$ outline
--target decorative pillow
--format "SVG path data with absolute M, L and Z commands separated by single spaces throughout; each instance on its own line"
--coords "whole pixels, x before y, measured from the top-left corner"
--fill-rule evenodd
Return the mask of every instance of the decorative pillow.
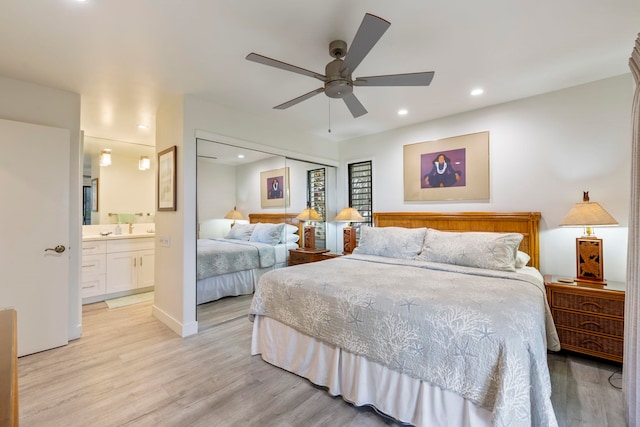
M 249 240 L 255 242 L 267 243 L 268 244 L 275 245 L 280 242 L 283 230 L 285 224 L 275 224 L 257 223 L 254 229 Z
M 405 259 L 413 258 L 419 254 L 423 246 L 426 230 L 426 228 L 381 227 L 362 226 L 360 229 L 360 237 L 358 245 L 354 250 L 353 253 Z
M 295 234 L 287 234 L 285 240 L 281 243 L 296 243 L 299 241 L 300 237 L 299 235 Z
M 524 252 L 518 250 L 515 263 L 515 268 L 517 269 L 522 268 L 526 266 L 530 259 L 530 256 Z
M 465 232 L 445 232 L 432 229 L 428 229 L 426 234 L 424 247 L 421 253 L 416 259 L 434 262 L 496 270 L 509 271 L 515 271 L 515 264 L 518 247 L 524 236 L 518 233 Z
M 235 224 L 230 230 L 225 238 L 230 239 L 243 240 L 247 241 L 251 239 L 250 238 L 255 227 L 255 224 Z
M 283 225 L 284 225 L 280 242 L 282 243 L 291 242 L 290 237 L 291 236 L 298 232 L 298 227 L 293 225 L 284 223 Z

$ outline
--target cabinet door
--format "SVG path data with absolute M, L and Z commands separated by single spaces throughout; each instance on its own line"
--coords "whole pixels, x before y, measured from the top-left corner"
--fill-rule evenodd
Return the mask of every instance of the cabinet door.
M 129 290 L 135 287 L 134 277 L 136 270 L 134 263 L 136 260 L 135 253 L 129 252 L 123 252 L 121 253 L 117 253 L 107 254 L 107 293 L 112 293 Z
M 154 258 L 155 258 L 153 250 L 145 250 L 141 251 L 137 251 L 136 255 L 137 259 L 137 288 L 149 287 L 154 285 Z

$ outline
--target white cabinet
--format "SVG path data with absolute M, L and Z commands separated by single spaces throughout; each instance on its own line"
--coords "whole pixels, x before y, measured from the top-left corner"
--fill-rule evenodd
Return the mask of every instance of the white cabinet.
M 102 241 L 88 241 L 83 243 L 82 256 L 82 270 L 81 293 L 82 298 L 92 297 L 97 295 L 104 294 L 106 289 L 106 242 Z
M 86 302 L 95 302 L 108 298 L 111 294 L 124 293 L 140 288 L 152 287 L 154 283 L 154 237 L 138 237 L 117 239 L 109 238 L 102 240 L 89 240 L 83 242 L 82 263 L 82 275 L 81 296 Z
M 124 239 L 107 241 L 107 253 L 106 257 L 107 271 L 106 293 L 108 294 L 146 287 L 153 286 L 154 282 L 154 238 L 137 238 L 135 239 Z

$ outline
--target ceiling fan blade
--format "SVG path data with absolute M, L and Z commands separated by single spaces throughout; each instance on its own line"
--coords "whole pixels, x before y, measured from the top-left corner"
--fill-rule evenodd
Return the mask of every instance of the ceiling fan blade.
M 344 76 L 351 75 L 364 58 L 378 41 L 391 24 L 388 21 L 371 14 L 366 13 L 362 22 L 348 50 L 340 71 Z
M 284 103 L 273 107 L 275 109 L 285 109 L 290 107 L 299 103 L 320 93 L 324 92 L 324 88 L 319 88 L 305 94 Z
M 322 81 L 326 81 L 326 77 L 324 75 L 299 67 L 280 61 L 255 53 L 251 53 L 246 56 L 247 60 L 259 63 L 292 72 L 300 74 L 307 76 L 316 78 Z
M 353 116 L 355 118 L 359 117 L 365 114 L 367 114 L 367 110 L 365 108 L 356 97 L 353 93 L 351 93 L 343 98 L 346 105 Z
M 418 73 L 413 73 L 390 75 L 359 77 L 352 82 L 354 86 L 429 86 L 435 74 L 434 72 L 420 72 Z

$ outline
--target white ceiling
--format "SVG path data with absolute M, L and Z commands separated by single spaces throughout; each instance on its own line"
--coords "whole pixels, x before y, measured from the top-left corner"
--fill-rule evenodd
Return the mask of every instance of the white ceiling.
M 640 27 L 640 0 L 544 0 L 530 1 L 496 0 L 474 1 L 438 0 L 408 0 L 396 2 L 385 0 L 326 0 L 322 1 L 260 0 L 229 1 L 205 0 L 0 0 L 0 75 L 75 92 L 82 94 L 82 127 L 86 135 L 153 145 L 156 109 L 164 94 L 193 94 L 230 108 L 277 122 L 291 123 L 302 131 L 337 140 L 369 134 L 630 72 L 627 63 Z M 340 100 L 330 100 L 322 93 L 286 110 L 273 110 L 274 106 L 322 86 L 318 80 L 244 60 L 247 53 L 254 52 L 324 74 L 324 66 L 329 62 L 328 43 L 336 38 L 351 41 L 367 11 L 391 22 L 391 26 L 356 70 L 352 77 L 425 71 L 437 72 L 430 87 L 356 87 L 354 92 L 369 113 L 355 120 Z M 486 93 L 480 97 L 468 96 L 473 87 L 483 87 Z M 395 113 L 400 107 L 409 109 L 409 115 L 400 117 Z M 138 130 L 137 123 L 149 123 L 150 130 Z

